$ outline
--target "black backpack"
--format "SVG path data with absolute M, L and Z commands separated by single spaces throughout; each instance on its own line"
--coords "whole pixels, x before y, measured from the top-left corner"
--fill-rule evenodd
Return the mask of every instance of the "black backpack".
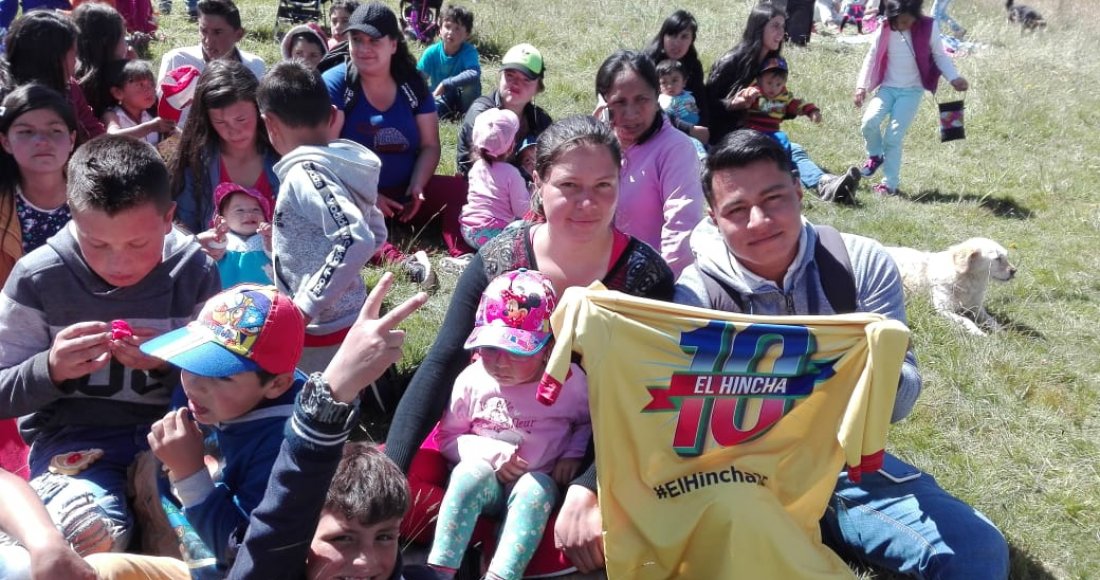
M 835 313 L 841 314 L 856 312 L 857 303 L 855 279 L 847 251 L 840 233 L 832 226 L 816 225 L 815 229 L 818 235 L 814 250 L 814 254 L 823 291 Z M 712 309 L 731 312 L 744 312 L 744 297 L 727 283 L 704 271 L 699 269 Z

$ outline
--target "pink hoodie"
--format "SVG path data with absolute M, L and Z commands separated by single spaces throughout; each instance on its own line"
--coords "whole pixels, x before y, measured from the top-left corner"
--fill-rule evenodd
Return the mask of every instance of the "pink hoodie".
M 479 359 L 471 364 L 457 377 L 452 391 L 450 405 L 439 424 L 435 439 L 441 453 L 454 465 L 463 460 L 482 459 L 496 469 L 516 451 L 529 463 L 529 471 L 549 473 L 560 458 L 578 458 L 583 457 L 592 434 L 586 376 L 579 366 L 573 364 L 555 405 L 545 405 L 536 399 L 537 381 L 502 388 L 487 372 Z
M 689 138 L 663 118 L 659 130 L 642 143 L 633 145 L 624 150 L 620 176 L 620 191 L 615 220 L 618 229 L 645 242 L 657 250 L 666 261 L 676 276 L 694 260 L 689 244 L 690 233 L 702 218 L 705 204 L 700 179 L 700 163 L 694 146 Z

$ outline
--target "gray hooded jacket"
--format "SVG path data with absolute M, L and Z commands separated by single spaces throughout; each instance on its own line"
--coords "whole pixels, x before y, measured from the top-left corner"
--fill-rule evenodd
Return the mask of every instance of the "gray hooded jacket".
M 293 297 L 293 301 L 311 321 L 307 327 L 307 334 L 322 335 L 350 328 L 366 298 L 367 290 L 360 271 L 388 238 L 384 218 L 376 204 L 381 161 L 374 153 L 358 143 L 341 139 L 324 146 L 300 146 L 289 153 L 274 167 L 281 183 L 275 206 L 272 243 L 275 283 L 279 290 Z
M 691 235 L 690 243 L 696 262 L 683 271 L 676 285 L 674 302 L 713 309 L 717 303 L 709 297 L 701 272 L 714 276 L 739 292 L 747 314 L 764 315 L 826 315 L 835 314 L 821 286 L 819 272 L 812 249 L 816 243 L 817 233 L 813 224 L 803 220 L 798 253 L 784 280 L 784 288 L 745 272 L 733 256 L 715 222 L 709 216 L 701 221 Z M 852 267 L 856 285 L 857 312 L 873 312 L 906 323 L 903 287 L 896 266 L 878 241 L 850 234 L 842 234 Z M 912 349 L 906 355 L 891 421 L 896 422 L 910 413 L 923 385 Z

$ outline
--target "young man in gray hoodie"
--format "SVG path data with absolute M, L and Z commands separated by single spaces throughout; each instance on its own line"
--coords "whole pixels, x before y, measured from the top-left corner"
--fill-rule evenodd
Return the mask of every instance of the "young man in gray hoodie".
M 707 157 L 702 179 L 709 215 L 695 228 L 690 242 L 697 261 L 680 276 L 673 299 L 678 303 L 757 315 L 826 315 L 848 312 L 874 312 L 905 323 L 904 294 L 896 266 L 877 241 L 808 222 L 801 214 L 802 193 L 783 148 L 765 134 L 744 130 L 731 133 Z M 833 498 L 822 520 L 823 542 L 846 557 L 867 561 L 886 569 L 923 578 L 1006 578 L 1009 555 L 1004 537 L 984 515 L 939 487 L 934 478 L 887 454 L 884 468 L 853 484 L 845 471 L 839 475 Z M 892 420 L 899 421 L 909 414 L 921 389 L 921 377 L 911 350 L 902 368 Z M 850 278 L 848 292 L 837 291 L 836 278 Z
M 383 215 L 376 206 L 380 161 L 372 151 L 354 141 L 329 139 L 334 110 L 319 73 L 298 62 L 286 61 L 275 65 L 260 82 L 257 99 L 272 145 L 284 157 L 274 168 L 281 182 L 275 205 L 272 239 L 275 283 L 279 290 L 291 296 L 306 320 L 305 348 L 298 368 L 307 373 L 323 371 L 354 322 L 368 292 L 360 271 L 388 237 Z

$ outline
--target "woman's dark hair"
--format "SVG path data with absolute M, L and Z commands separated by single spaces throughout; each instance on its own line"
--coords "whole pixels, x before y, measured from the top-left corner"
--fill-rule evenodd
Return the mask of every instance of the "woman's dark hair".
M 7 135 L 16 119 L 29 112 L 42 109 L 49 109 L 59 116 L 71 132 L 77 131 L 78 125 L 71 104 L 63 95 L 44 85 L 32 82 L 18 87 L 11 91 L 0 104 L 0 134 Z M 0 204 L 10 203 L 21 180 L 21 173 L 14 157 L 0 148 Z M 0 224 L 0 229 L 6 232 L 13 226 L 19 227 L 13 217 L 6 224 Z
M 786 17 L 785 10 L 765 2 L 756 5 L 749 14 L 740 42 L 721 57 L 712 66 L 708 80 L 708 86 L 720 79 L 727 81 L 719 84 L 730 86 L 727 92 L 747 87 L 756 77 L 761 59 L 760 54 L 763 47 L 764 30 L 770 21 L 777 16 Z M 778 49 L 764 57 L 777 56 L 782 52 L 782 44 Z M 726 94 L 722 94 L 720 98 L 725 98 Z
M 647 46 L 644 52 L 653 62 L 660 62 L 669 58 L 664 48 L 664 37 L 672 35 L 677 35 L 686 30 L 690 30 L 692 34 L 692 43 L 686 55 L 679 60 L 687 61 L 698 60 L 698 55 L 694 42 L 697 36 L 698 24 L 695 18 L 690 12 L 681 9 L 676 11 L 666 18 L 657 34 Z
M 83 2 L 72 13 L 72 19 L 78 30 L 77 43 L 78 66 L 76 72 L 76 77 L 89 104 L 97 116 L 101 115 L 114 101 L 110 94 L 110 88 L 105 72 L 109 64 L 117 59 L 116 48 L 125 35 L 125 23 L 121 15 L 110 5 L 97 2 Z
M 329 14 L 338 9 L 347 12 L 349 15 L 355 11 L 355 9 L 359 7 L 360 3 L 358 0 L 334 0 L 329 9 Z
M 411 53 L 405 36 L 399 31 L 394 35 L 389 37 L 397 42 L 397 48 L 395 53 L 391 56 L 390 70 L 390 74 L 398 85 L 416 80 L 421 81 L 421 84 L 425 84 L 416 67 L 416 60 Z
M 884 0 L 883 5 L 883 13 L 889 22 L 891 29 L 895 29 L 897 18 L 907 13 L 914 18 L 919 19 L 922 15 L 922 8 L 923 0 Z
M 193 182 L 193 193 L 196 207 L 205 207 L 212 196 L 206 169 L 212 156 L 217 154 L 219 138 L 209 119 L 209 110 L 220 109 L 245 100 L 255 105 L 258 81 L 254 74 L 243 64 L 235 60 L 217 59 L 208 63 L 204 71 L 199 78 L 191 108 L 183 129 L 176 155 L 170 162 L 172 179 L 171 188 L 172 198 L 176 199 L 182 194 L 186 177 L 189 171 Z M 273 151 L 257 107 L 257 126 L 255 138 L 257 152 L 265 156 Z
M 18 85 L 34 82 L 38 82 L 64 95 L 69 94 L 69 79 L 64 68 L 67 53 L 75 47 L 78 34 L 76 27 L 69 18 L 51 10 L 36 10 L 27 13 L 13 22 L 6 37 L 6 54 L 10 72 L 14 82 Z
M 551 169 L 567 152 L 582 146 L 599 146 L 607 149 L 616 167 L 621 165 L 622 156 L 620 144 L 611 129 L 605 124 L 588 115 L 575 115 L 551 124 L 538 138 L 536 150 L 535 172 L 543 179 L 548 177 Z M 541 201 L 541 195 L 537 190 L 531 197 L 531 212 L 529 217 L 535 221 L 545 221 L 545 216 Z
M 625 71 L 631 71 L 639 75 L 652 90 L 655 98 L 659 93 L 659 78 L 654 63 L 644 54 L 628 50 L 621 50 L 614 53 L 606 59 L 597 71 L 596 82 L 596 91 L 598 95 L 606 100 L 617 78 Z M 644 142 L 660 129 L 663 119 L 663 113 L 658 106 L 657 113 L 651 125 L 638 139 L 638 143 Z

